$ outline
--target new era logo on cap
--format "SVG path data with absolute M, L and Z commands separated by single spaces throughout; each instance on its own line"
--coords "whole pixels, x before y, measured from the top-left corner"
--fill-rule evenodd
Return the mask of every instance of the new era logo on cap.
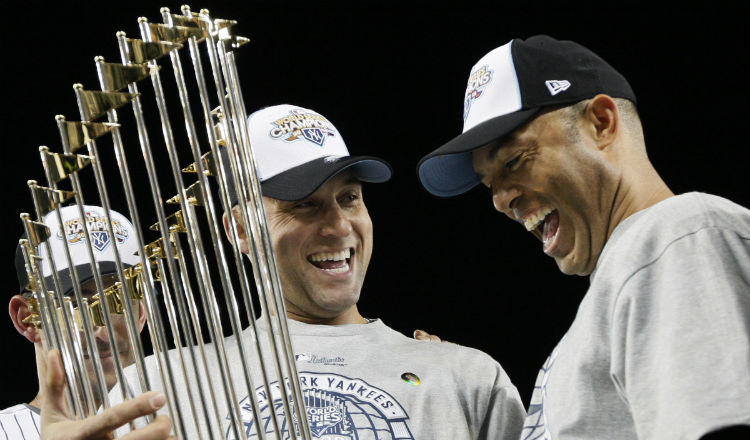
M 570 81 L 564 80 L 546 80 L 545 84 L 553 96 L 559 93 L 568 89 L 571 85 Z

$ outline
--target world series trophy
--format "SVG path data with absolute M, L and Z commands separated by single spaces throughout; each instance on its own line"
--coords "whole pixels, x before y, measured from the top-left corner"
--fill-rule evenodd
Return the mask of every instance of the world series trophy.
M 314 402 L 316 397 L 302 395 L 286 320 L 286 313 L 246 124 L 247 119 L 237 68 L 236 51 L 250 40 L 232 34 L 233 20 L 213 19 L 205 9 L 196 14 L 184 5 L 179 15 L 161 8 L 161 25 L 138 19 L 141 39 L 128 38 L 123 31 L 116 34 L 120 56 L 119 64 L 95 57 L 100 90 L 88 90 L 78 83 L 73 87 L 80 115 L 79 122 L 56 116 L 63 151 L 57 153 L 44 146 L 39 149 L 47 183 L 28 181 L 36 215 L 21 214 L 26 237 L 20 241 L 29 282 L 32 322 L 43 331 L 45 349 L 60 349 L 68 385 L 66 399 L 73 418 L 84 418 L 147 390 L 162 390 L 167 397 L 167 412 L 173 423 L 173 434 L 182 439 L 247 438 L 312 439 L 304 399 Z M 248 255 L 252 273 L 246 268 L 239 243 L 239 230 L 246 231 L 250 243 Z M 239 205 L 240 219 L 226 215 L 229 240 L 222 237 L 222 214 L 230 211 L 235 200 Z M 266 331 L 256 329 L 256 303 L 262 307 Z M 167 109 L 179 102 L 180 124 L 174 124 Z M 150 343 L 152 355 L 140 336 L 142 312 L 147 320 L 144 340 Z M 98 252 L 110 252 L 107 277 Z M 104 332 L 113 347 L 102 347 L 96 334 Z M 161 73 L 171 68 L 175 83 L 167 82 Z M 112 208 L 122 206 L 132 224 Z M 166 150 L 157 154 L 154 143 L 162 143 Z M 152 87 L 138 87 L 149 78 Z M 158 124 L 147 114 L 158 113 Z M 237 395 L 249 396 L 239 404 Z M 127 240 L 136 252 L 122 244 Z

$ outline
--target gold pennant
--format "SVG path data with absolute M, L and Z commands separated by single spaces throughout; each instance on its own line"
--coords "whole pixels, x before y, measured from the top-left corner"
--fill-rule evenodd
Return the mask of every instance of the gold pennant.
M 84 90 L 81 87 L 77 89 L 79 100 L 79 104 L 84 108 L 89 120 L 94 120 L 104 115 L 109 111 L 130 103 L 130 101 L 139 95 L 122 92 L 108 92 Z
M 186 232 L 186 227 L 183 216 L 182 211 L 176 211 L 175 213 L 169 216 L 165 219 L 170 232 Z M 153 225 L 148 229 L 155 231 L 160 231 L 159 224 L 157 223 Z
M 111 314 L 124 314 L 124 309 L 122 299 L 122 286 L 120 282 L 117 282 L 104 290 L 104 299 L 107 303 L 109 310 Z M 105 321 L 104 317 L 105 311 L 102 304 L 102 299 L 100 294 L 97 294 L 92 297 L 92 301 L 88 305 L 89 310 L 92 320 L 92 325 L 96 327 L 101 327 L 105 325 Z M 75 311 L 79 311 L 77 307 Z
M 166 55 L 173 50 L 181 49 L 182 45 L 166 41 L 148 42 L 138 39 L 133 39 L 127 38 L 126 41 L 128 48 L 129 57 L 131 62 L 137 64 L 144 64 L 158 59 Z
M 153 41 L 166 41 L 174 43 L 181 43 L 192 37 L 196 37 L 199 42 L 206 38 L 207 32 L 199 28 L 180 26 L 169 26 L 162 24 L 149 23 L 149 28 Z
M 19 246 L 23 248 L 26 252 L 24 254 L 24 259 L 28 282 L 26 286 L 24 286 L 24 290 L 30 292 L 38 292 L 41 286 L 37 278 L 34 274 L 40 272 L 39 267 L 39 263 L 41 262 L 42 258 L 37 255 L 37 250 L 36 246 L 33 247 L 28 239 L 21 239 L 19 242 Z M 34 308 L 32 304 L 32 312 L 34 312 Z M 29 298 L 33 300 L 33 296 Z
M 30 313 L 27 317 L 22 320 L 23 323 L 30 324 L 34 325 L 35 328 L 40 329 L 42 328 L 40 315 L 38 303 L 33 296 L 29 298 L 28 297 L 27 301 L 29 305 Z
M 195 13 L 193 17 L 184 16 L 186 15 L 171 14 L 172 21 L 174 25 L 184 27 L 196 28 L 201 29 L 204 33 L 208 34 L 210 27 L 210 23 L 206 20 L 198 17 L 201 17 Z
M 117 91 L 125 88 L 130 84 L 139 81 L 148 77 L 150 72 L 148 66 L 137 64 L 126 65 L 115 63 L 109 63 L 101 61 L 96 63 L 98 72 L 100 79 L 103 84 L 103 89 L 109 91 Z
M 58 123 L 64 127 L 63 132 L 67 139 L 71 152 L 75 152 L 87 143 L 109 132 L 114 128 L 120 125 L 116 123 L 102 122 L 61 121 Z
M 73 154 L 67 154 L 44 152 L 43 156 L 52 178 L 55 183 L 58 183 L 66 178 L 71 174 L 83 168 L 91 163 L 91 158 L 88 156 Z
M 75 191 L 69 191 L 53 189 L 46 187 L 40 186 L 35 183 L 30 183 L 29 187 L 32 193 L 32 196 L 38 206 L 41 216 L 43 217 L 48 213 L 54 210 L 58 206 L 60 206 L 70 199 L 75 195 Z
M 43 222 L 33 221 L 29 219 L 24 220 L 27 224 L 30 235 L 29 239 L 34 248 L 38 247 L 42 243 L 46 241 L 50 236 L 50 230 Z M 36 251 L 32 254 L 36 255 Z
M 204 200 L 199 185 L 200 182 L 196 182 L 191 185 L 185 189 L 187 199 L 187 203 L 188 203 L 194 206 L 204 206 Z M 181 197 L 179 194 L 171 198 L 166 201 L 167 204 L 179 204 Z
M 204 172 L 206 176 L 214 176 L 218 174 L 216 163 L 210 150 L 202 156 L 201 161 L 203 165 Z M 182 172 L 187 173 L 198 173 L 198 165 L 194 162 L 182 169 Z

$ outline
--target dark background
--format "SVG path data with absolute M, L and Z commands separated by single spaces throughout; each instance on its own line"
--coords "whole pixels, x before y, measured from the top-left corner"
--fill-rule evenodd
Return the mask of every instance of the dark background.
M 748 80 L 748 2 L 703 2 L 696 6 L 654 6 L 656 2 L 619 2 L 618 6 L 543 1 L 523 6 L 508 2 L 464 2 L 448 5 L 402 2 L 212 2 L 191 7 L 209 7 L 214 17 L 238 19 L 237 33 L 254 41 L 240 51 L 240 68 L 247 110 L 285 102 L 315 109 L 337 125 L 353 153 L 380 155 L 392 164 L 396 175 L 389 183 L 366 187 L 366 199 L 375 227 L 376 246 L 359 308 L 365 317 L 378 317 L 407 335 L 419 327 L 455 342 L 485 350 L 502 364 L 528 404 L 537 370 L 568 326 L 587 287 L 587 278 L 563 276 L 532 236 L 493 210 L 486 190 L 476 189 L 461 197 L 443 200 L 429 196 L 416 180 L 415 165 L 423 155 L 460 133 L 463 94 L 470 67 L 487 52 L 513 38 L 543 33 L 580 42 L 601 55 L 628 78 L 637 96 L 651 159 L 675 194 L 695 190 L 718 194 L 750 207 Z M 93 56 L 102 55 L 112 62 L 119 59 L 114 32 L 121 30 L 137 37 L 136 17 L 143 16 L 160 23 L 159 2 L 60 2 L 54 3 L 28 1 L 3 4 L 5 31 L 2 47 L 4 79 L 2 189 L 4 200 L 3 276 L 8 300 L 18 289 L 11 255 L 22 229 L 17 213 L 33 210 L 25 181 L 32 178 L 44 182 L 37 149 L 40 144 L 61 152 L 54 116 L 61 113 L 78 120 L 71 84 L 81 82 L 89 89 L 97 89 Z M 36 392 L 33 346 L 16 332 L 7 318 L 2 327 L 5 385 L 0 392 L 0 408 L 32 399 Z M 130 138 L 133 158 L 139 154 L 136 139 Z M 180 3 L 163 2 L 177 13 Z

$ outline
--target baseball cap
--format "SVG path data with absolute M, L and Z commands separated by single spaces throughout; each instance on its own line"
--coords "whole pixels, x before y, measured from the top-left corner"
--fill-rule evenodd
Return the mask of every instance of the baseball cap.
M 86 235 L 77 204 L 60 208 L 64 232 L 60 231 L 59 222 L 55 211 L 46 214 L 43 221 L 50 231 L 49 242 L 53 261 L 62 285 L 63 294 L 68 295 L 74 289 L 68 266 L 63 240 L 67 241 L 72 261 L 81 284 L 94 278 L 86 242 Z M 130 267 L 140 262 L 134 229 L 130 221 L 120 213 L 110 210 L 113 230 L 115 237 L 111 237 L 107 229 L 107 220 L 104 209 L 98 206 L 84 205 L 85 220 L 88 226 L 92 239 L 91 247 L 101 275 L 117 274 L 113 245 L 117 245 L 123 267 Z M 45 278 L 48 288 L 54 288 L 51 263 L 45 244 L 41 243 L 36 252 L 41 258 L 40 265 L 41 275 Z M 16 249 L 15 262 L 21 295 L 27 291 L 29 281 L 20 244 Z
M 283 104 L 264 108 L 253 113 L 248 118 L 248 130 L 256 161 L 257 173 L 260 181 L 263 195 L 280 200 L 292 201 L 304 199 L 314 192 L 330 178 L 346 169 L 351 169 L 357 180 L 373 183 L 385 182 L 390 179 L 392 172 L 390 165 L 380 158 L 369 156 L 354 156 L 350 155 L 342 137 L 334 125 L 327 118 L 312 110 L 288 104 Z M 229 189 L 232 206 L 238 202 L 238 198 L 231 184 Z
M 572 41 L 557 40 L 544 34 L 525 39 L 515 39 L 489 52 L 476 63 L 471 70 L 464 97 L 463 130 L 461 134 L 422 158 L 417 167 L 418 177 L 424 188 L 434 196 L 449 197 L 463 193 L 480 183 L 472 165 L 472 151 L 508 134 L 531 119 L 544 107 L 574 103 L 602 93 L 636 102 L 635 96 L 626 79 L 604 60 L 588 49 Z

